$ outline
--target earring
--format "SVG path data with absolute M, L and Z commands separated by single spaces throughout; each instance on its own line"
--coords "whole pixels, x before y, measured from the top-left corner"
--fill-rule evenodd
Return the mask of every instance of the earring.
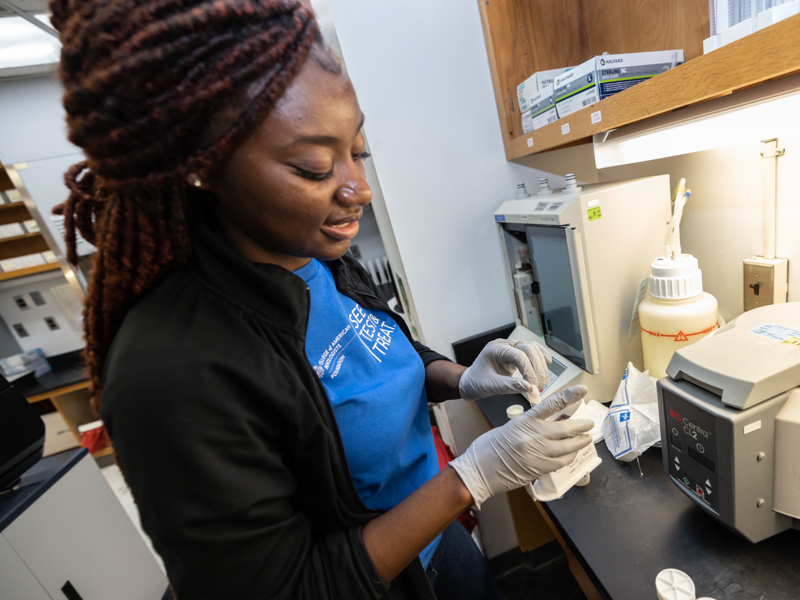
M 199 188 L 203 186 L 203 183 L 200 178 L 198 174 L 194 173 L 190 173 L 187 178 L 188 183 L 193 186 Z

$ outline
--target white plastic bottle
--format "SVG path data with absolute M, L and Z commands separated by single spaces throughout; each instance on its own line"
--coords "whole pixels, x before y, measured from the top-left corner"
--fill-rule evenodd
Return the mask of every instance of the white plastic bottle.
M 666 368 L 673 354 L 676 350 L 698 341 L 716 329 L 718 322 L 718 302 L 712 295 L 702 290 L 702 275 L 695 257 L 688 254 L 682 254 L 674 259 L 659 258 L 651 264 L 649 295 L 639 304 L 639 315 L 644 363 L 651 377 L 660 378 L 666 376 Z

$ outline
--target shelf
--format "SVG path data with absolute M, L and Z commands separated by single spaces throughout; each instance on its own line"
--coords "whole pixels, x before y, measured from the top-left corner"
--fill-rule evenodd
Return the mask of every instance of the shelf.
M 0 272 L 0 282 L 35 274 L 57 270 L 60 268 L 58 262 L 53 262 L 34 266 L 7 272 Z
M 20 222 L 28 220 L 32 218 L 27 208 L 23 202 L 14 202 L 16 203 L 11 203 L 0 205 L 0 225 L 3 225 Z
M 4 260 L 36 253 L 49 251 L 50 249 L 41 233 L 31 233 L 23 235 L 0 239 L 0 260 Z
M 14 189 L 14 186 L 5 170 L 4 166 L 0 162 L 0 191 L 4 191 Z
M 800 71 L 800 14 L 686 63 L 678 67 L 533 132 L 510 140 L 511 159 L 579 142 L 590 141 L 593 134 L 599 133 L 722 96 Z M 602 120 L 592 125 L 592 114 L 599 112 Z M 563 125 L 568 125 L 569 133 L 562 134 Z M 529 147 L 528 140 L 533 140 L 533 145 Z
M 709 36 L 707 0 L 682 0 L 678 2 L 644 3 L 633 0 L 566 0 L 556 3 L 546 0 L 478 0 L 506 158 L 511 160 L 557 148 L 589 142 L 593 135 L 635 123 L 648 127 L 648 120 L 660 114 L 665 119 L 683 118 L 682 114 L 667 116 L 677 109 L 694 106 L 693 113 L 703 113 L 702 103 L 755 87 L 745 102 L 757 102 L 760 84 L 800 72 L 800 15 L 792 17 L 704 55 L 702 51 L 703 39 Z M 687 63 L 528 134 L 523 134 L 516 94 L 516 86 L 535 72 L 577 65 L 606 51 L 616 54 L 683 48 Z M 598 112 L 602 120 L 593 124 L 591 115 Z M 747 95 L 741 94 L 731 101 L 736 102 Z M 567 124 L 569 131 L 561 134 Z

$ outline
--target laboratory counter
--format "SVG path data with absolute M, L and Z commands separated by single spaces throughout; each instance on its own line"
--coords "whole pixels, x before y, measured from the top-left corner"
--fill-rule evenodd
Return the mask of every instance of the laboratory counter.
M 29 401 L 34 402 L 54 394 L 81 389 L 88 388 L 88 381 L 87 368 L 81 351 L 75 351 L 48 358 L 52 370 L 38 377 L 29 374 L 12 383 Z
M 660 448 L 650 448 L 639 459 L 641 474 L 637 462 L 625 463 L 615 460 L 602 441 L 595 446 L 603 462 L 591 474 L 588 486 L 571 488 L 560 500 L 537 504 L 568 555 L 573 554 L 585 573 L 573 573 L 587 593 L 587 582 L 595 588 L 586 594 L 590 598 L 610 598 L 614 600 L 641 600 L 656 599 L 655 578 L 662 569 L 677 568 L 693 578 L 698 598 L 707 597 L 717 600 L 797 600 L 800 596 L 800 531 L 790 530 L 756 544 L 752 544 L 723 527 L 690 501 L 669 479 L 663 470 Z M 512 404 L 528 404 L 520 395 L 491 397 L 477 402 L 492 427 L 507 423 L 505 409 Z

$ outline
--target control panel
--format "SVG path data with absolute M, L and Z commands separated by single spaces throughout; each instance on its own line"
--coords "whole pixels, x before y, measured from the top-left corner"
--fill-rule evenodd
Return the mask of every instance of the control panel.
M 673 480 L 695 497 L 696 501 L 701 502 L 719 515 L 719 505 L 718 436 L 716 419 L 710 414 L 669 392 L 664 391 L 664 413 L 666 417 L 667 439 L 662 441 L 668 455 L 670 467 L 669 474 Z

